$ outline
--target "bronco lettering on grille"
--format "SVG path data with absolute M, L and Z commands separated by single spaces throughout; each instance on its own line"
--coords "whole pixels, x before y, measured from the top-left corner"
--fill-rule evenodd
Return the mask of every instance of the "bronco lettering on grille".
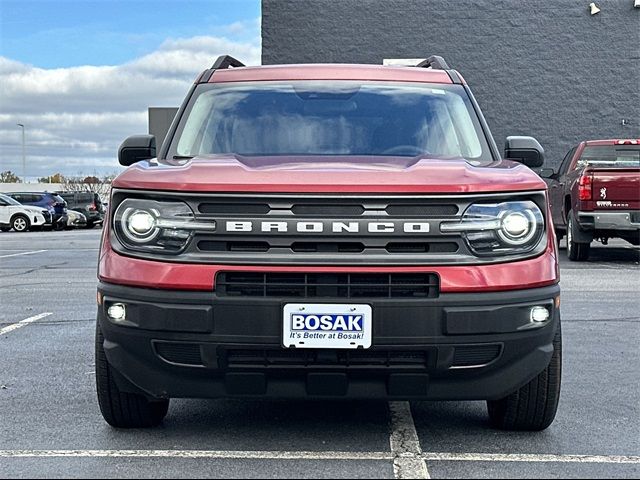
M 226 233 L 287 233 L 293 232 L 298 233 L 332 234 L 369 232 L 367 233 L 392 233 L 425 234 L 430 233 L 430 222 L 378 221 L 272 221 L 246 221 L 228 220 L 221 223 Z

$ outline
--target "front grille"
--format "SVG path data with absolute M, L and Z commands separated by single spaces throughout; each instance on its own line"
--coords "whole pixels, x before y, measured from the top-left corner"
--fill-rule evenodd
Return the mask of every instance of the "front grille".
M 259 349 L 230 349 L 223 352 L 222 361 L 227 368 L 294 368 L 298 367 L 303 368 L 315 367 L 326 368 L 336 367 L 351 368 L 389 368 L 393 367 L 416 368 L 427 368 L 428 353 L 424 351 L 363 350 L 343 350 Z
M 273 195 L 258 196 L 242 195 L 194 196 L 190 204 L 201 221 L 216 223 L 216 233 L 197 233 L 187 253 L 198 259 L 225 264 L 331 264 L 340 265 L 365 263 L 371 265 L 447 263 L 469 253 L 464 241 L 459 234 L 442 235 L 439 227 L 440 221 L 450 221 L 459 217 L 468 203 L 467 198 L 439 197 L 397 196 Z M 375 223 L 384 225 L 388 229 L 370 230 Z
M 119 252 L 143 258 L 186 263 L 225 265 L 370 266 L 382 267 L 397 266 L 458 265 L 492 263 L 505 259 L 491 256 L 478 257 L 471 251 L 463 235 L 456 232 L 442 232 L 442 223 L 459 221 L 471 204 L 480 202 L 497 203 L 504 201 L 533 200 L 544 210 L 545 201 L 544 192 L 530 192 L 495 194 L 425 195 L 287 194 L 254 194 L 175 192 L 140 192 L 115 189 L 112 202 L 114 210 L 124 198 L 142 196 L 163 201 L 174 199 L 186 202 L 195 214 L 196 220 L 207 227 L 195 232 L 183 251 L 174 257 L 152 252 L 130 252 L 112 236 L 114 248 Z M 541 252 L 537 251 L 518 257 L 513 255 L 512 260 L 529 257 Z
M 219 272 L 216 278 L 216 294 L 223 297 L 258 297 L 339 298 L 436 298 L 439 294 L 439 277 L 432 273 L 400 274 L 395 273 L 387 274 L 311 273 L 270 273 L 248 272 Z
M 501 352 L 501 344 L 489 344 L 487 345 L 476 345 L 460 346 L 455 348 L 454 357 L 452 367 L 458 368 L 484 366 L 492 362 L 497 359 Z
M 155 342 L 154 345 L 157 354 L 167 362 L 177 364 L 195 366 L 202 366 L 203 363 L 199 344 L 191 343 L 158 342 L 157 342 Z

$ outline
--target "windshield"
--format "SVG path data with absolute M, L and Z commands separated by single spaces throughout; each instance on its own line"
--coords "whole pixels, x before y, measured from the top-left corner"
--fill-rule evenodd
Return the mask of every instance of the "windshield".
M 7 205 L 21 205 L 19 202 L 12 198 L 6 195 L 0 194 L 0 198 L 6 206 Z
M 189 157 L 214 154 L 234 154 L 246 156 L 314 156 L 398 156 L 454 159 L 464 158 L 474 163 L 488 163 L 492 161 L 488 146 L 466 92 L 462 86 L 398 83 L 296 81 L 292 82 L 258 82 L 235 84 L 200 85 L 178 127 L 169 151 L 169 157 Z
M 617 168 L 634 167 L 640 167 L 640 146 L 624 145 L 610 145 L 606 146 L 586 146 L 580 158 L 579 164 L 586 164 Z

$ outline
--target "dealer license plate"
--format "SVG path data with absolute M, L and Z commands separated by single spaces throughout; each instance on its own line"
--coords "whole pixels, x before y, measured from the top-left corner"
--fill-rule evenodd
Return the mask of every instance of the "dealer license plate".
M 359 304 L 355 305 L 337 304 L 285 304 L 284 311 L 283 346 L 287 348 L 344 349 L 370 348 L 372 344 L 372 309 L 370 305 Z

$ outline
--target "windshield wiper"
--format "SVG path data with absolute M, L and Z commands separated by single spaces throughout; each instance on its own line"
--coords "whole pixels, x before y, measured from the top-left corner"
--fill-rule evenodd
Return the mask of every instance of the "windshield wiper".
M 175 160 L 189 160 L 193 158 L 194 158 L 194 156 L 180 155 L 174 155 L 172 158 Z

